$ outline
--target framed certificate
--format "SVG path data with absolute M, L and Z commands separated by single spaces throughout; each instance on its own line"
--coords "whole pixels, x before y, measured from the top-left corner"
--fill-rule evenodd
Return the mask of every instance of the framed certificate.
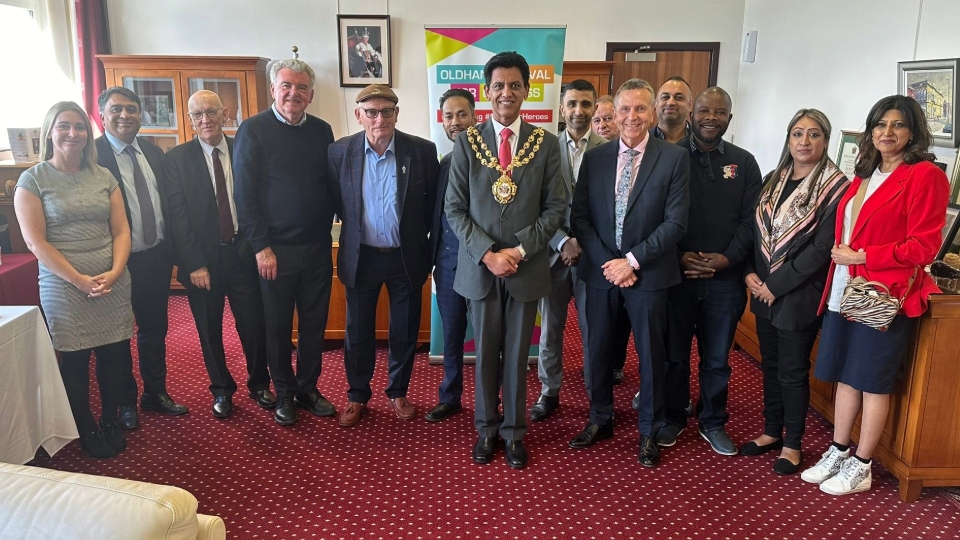
M 853 131 L 842 131 L 838 147 L 837 155 L 835 163 L 840 170 L 852 181 L 855 174 L 855 167 L 859 151 L 858 143 L 862 133 Z

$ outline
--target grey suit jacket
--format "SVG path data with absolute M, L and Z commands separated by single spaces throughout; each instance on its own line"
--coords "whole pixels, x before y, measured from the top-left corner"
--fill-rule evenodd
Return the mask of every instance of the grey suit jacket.
M 570 139 L 568 132 L 564 130 L 559 137 L 561 164 L 561 170 L 568 206 L 566 211 L 564 224 L 558 229 L 549 244 L 552 249 L 550 260 L 551 267 L 559 257 L 560 242 L 567 236 L 573 236 L 570 225 L 570 216 L 575 184 L 573 167 L 570 158 L 568 147 Z M 589 130 L 587 137 L 587 145 L 584 152 L 607 142 L 604 138 Z
M 628 251 L 633 254 L 640 266 L 636 273 L 638 280 L 632 287 L 647 291 L 667 288 L 680 282 L 677 244 L 686 232 L 689 209 L 689 186 L 690 162 L 688 150 L 650 136 L 628 202 L 623 224 L 622 247 L 617 247 L 615 239 L 615 207 L 619 143 L 615 141 L 588 151 L 584 156 L 575 193 L 571 217 L 573 231 L 584 252 L 578 264 L 578 275 L 592 287 L 604 289 L 614 286 L 603 276 L 602 265 L 612 259 L 625 257 Z
M 548 243 L 563 222 L 567 211 L 567 205 L 560 168 L 560 147 L 556 136 L 546 132 L 534 159 L 513 171 L 513 181 L 518 187 L 514 201 L 503 205 L 497 202 L 492 193 L 492 185 L 500 176 L 498 172 L 482 165 L 470 145 L 465 131 L 459 135 L 455 143 L 446 194 L 446 215 L 452 229 L 459 240 L 458 268 L 454 284 L 455 291 L 470 300 L 481 300 L 488 294 L 495 277 L 480 260 L 487 251 L 523 245 L 528 259 L 521 262 L 517 272 L 505 279 L 508 293 L 519 302 L 535 301 L 551 291 Z M 477 126 L 486 144 L 495 151 L 497 147 L 493 123 L 489 120 Z M 522 148 L 535 127 L 523 120 L 520 127 L 518 148 Z

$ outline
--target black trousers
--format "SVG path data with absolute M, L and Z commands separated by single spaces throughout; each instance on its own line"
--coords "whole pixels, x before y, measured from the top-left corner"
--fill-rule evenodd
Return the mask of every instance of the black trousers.
M 116 419 L 118 408 L 121 404 L 122 386 L 132 361 L 131 357 L 130 340 L 123 340 L 118 342 L 76 351 L 60 352 L 59 368 L 73 416 L 81 435 L 97 430 L 97 424 L 93 417 L 90 406 L 89 362 L 91 353 L 96 355 L 95 372 L 99 388 L 102 409 L 101 420 L 112 421 Z
M 785 447 L 800 450 L 809 403 L 809 388 L 810 356 L 820 325 L 820 320 L 806 330 L 792 331 L 775 328 L 767 318 L 756 317 L 756 326 L 762 361 L 764 401 L 764 434 L 776 438 L 783 438 Z
M 370 385 L 375 366 L 375 324 L 377 303 L 382 287 L 386 286 L 389 298 L 388 360 L 388 385 L 384 392 L 391 399 L 406 396 L 413 367 L 415 350 L 420 326 L 422 283 L 411 283 L 407 275 L 400 250 L 386 253 L 361 245 L 354 287 L 346 287 L 347 323 L 344 351 L 345 369 L 349 386 L 348 399 L 353 402 L 366 403 L 372 396 Z
M 223 339 L 223 318 L 225 298 L 229 298 L 230 306 L 246 361 L 248 389 L 255 391 L 269 388 L 270 380 L 267 364 L 264 312 L 257 267 L 252 255 L 242 260 L 235 244 L 219 246 L 218 260 L 210 277 L 210 291 L 190 286 L 187 290 L 188 301 L 197 327 L 204 363 L 211 381 L 209 388 L 214 396 L 231 396 L 237 391 L 237 384 L 227 368 Z
M 144 393 L 154 394 L 167 392 L 165 382 L 167 371 L 165 356 L 166 350 L 165 343 L 168 327 L 168 300 L 173 263 L 169 242 L 165 240 L 155 247 L 139 252 L 131 253 L 127 264 L 131 277 L 131 301 L 136 321 L 138 357 Z M 137 397 L 137 385 L 132 373 L 132 363 L 124 380 L 121 405 L 135 405 Z
M 260 278 L 260 283 L 266 326 L 266 346 L 268 366 L 279 399 L 291 399 L 296 395 L 315 389 L 322 370 L 322 357 L 323 343 L 329 309 L 332 273 L 332 258 L 330 246 L 318 243 L 299 245 L 277 245 L 271 246 L 277 260 L 277 278 L 270 281 Z M 298 332 L 297 367 L 295 373 L 292 364 L 292 321 L 295 307 L 298 315 Z

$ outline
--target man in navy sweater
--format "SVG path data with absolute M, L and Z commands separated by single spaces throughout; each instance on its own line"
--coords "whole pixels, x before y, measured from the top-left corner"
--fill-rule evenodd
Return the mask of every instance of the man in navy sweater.
M 234 157 L 235 199 L 239 226 L 255 252 L 265 313 L 268 366 L 277 394 L 275 421 L 287 427 L 297 421 L 296 405 L 318 416 L 330 417 L 336 414 L 335 407 L 318 392 L 317 383 L 322 367 L 322 348 L 328 313 L 332 276 L 331 231 L 334 208 L 327 171 L 327 149 L 334 139 L 329 123 L 304 112 L 314 95 L 315 74 L 309 65 L 298 59 L 285 59 L 273 63 L 270 69 L 271 91 L 275 102 L 271 108 L 244 121 L 236 134 Z M 291 364 L 292 320 L 295 306 L 299 319 L 299 337 L 296 374 Z

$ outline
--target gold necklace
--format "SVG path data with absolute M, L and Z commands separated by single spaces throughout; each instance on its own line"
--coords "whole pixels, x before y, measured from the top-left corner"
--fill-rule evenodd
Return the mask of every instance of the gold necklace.
M 501 204 L 508 204 L 513 200 L 517 191 L 517 186 L 512 180 L 509 173 L 519 167 L 527 165 L 536 155 L 544 138 L 544 129 L 539 127 L 535 128 L 527 140 L 513 158 L 510 164 L 505 169 L 499 162 L 498 158 L 494 156 L 483 139 L 479 131 L 474 125 L 467 129 L 467 138 L 477 158 L 483 166 L 497 170 L 501 175 L 492 186 L 492 192 L 496 200 Z M 524 156 L 533 142 L 533 147 L 528 156 Z M 481 155 L 480 148 L 484 151 L 485 155 Z

